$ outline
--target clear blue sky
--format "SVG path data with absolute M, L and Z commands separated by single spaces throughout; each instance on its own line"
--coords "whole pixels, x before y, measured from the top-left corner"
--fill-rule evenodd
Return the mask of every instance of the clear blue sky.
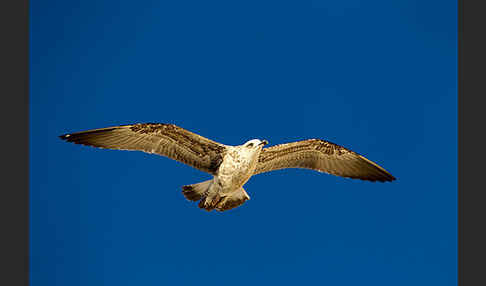
M 456 81 L 457 3 L 449 0 L 347 1 L 112 1 L 31 1 L 31 285 L 456 285 L 457 231 L 457 85 Z M 351 180 L 305 170 L 290 169 L 253 177 L 245 186 L 252 199 L 239 208 L 223 213 L 202 211 L 182 196 L 180 186 L 209 179 L 208 175 L 176 161 L 139 152 L 103 150 L 65 143 L 56 136 L 64 133 L 138 122 L 172 123 L 222 143 L 236 145 L 253 138 L 268 139 L 270 145 L 310 138 L 323 138 L 349 148 L 382 165 L 399 180 L 383 184 Z

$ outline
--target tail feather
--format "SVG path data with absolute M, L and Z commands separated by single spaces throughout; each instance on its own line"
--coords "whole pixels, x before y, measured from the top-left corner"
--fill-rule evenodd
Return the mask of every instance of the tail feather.
M 198 205 L 199 208 L 211 211 L 215 209 L 218 211 L 224 211 L 232 209 L 241 205 L 246 201 L 250 199 L 249 195 L 246 192 L 243 188 L 239 188 L 239 189 L 231 193 L 220 193 L 217 189 L 211 188 L 212 180 L 208 180 L 197 184 L 186 185 L 182 187 L 182 192 L 186 199 L 193 201 L 200 201 Z
M 211 211 L 216 208 L 216 206 L 221 199 L 221 196 L 217 193 L 212 193 L 205 196 L 204 195 L 199 204 L 198 203 L 199 208 L 204 209 L 208 211 Z
M 209 188 L 211 184 L 212 180 L 208 180 L 203 182 L 195 184 L 187 185 L 186 185 L 182 187 L 182 192 L 186 199 L 193 201 L 197 201 L 201 199 Z
M 243 188 L 241 188 L 236 191 L 232 193 L 232 194 L 221 199 L 216 206 L 217 211 L 224 211 L 232 209 L 241 205 L 246 201 L 250 199 L 249 195 L 246 192 Z

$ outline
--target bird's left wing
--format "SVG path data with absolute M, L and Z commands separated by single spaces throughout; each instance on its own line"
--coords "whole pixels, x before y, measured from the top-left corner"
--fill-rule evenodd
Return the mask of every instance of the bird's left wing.
M 181 162 L 203 171 L 213 174 L 217 171 L 226 150 L 226 146 L 172 124 L 152 123 L 143 123 L 141 124 L 127 125 L 96 129 L 74 133 L 61 135 L 61 139 L 78 144 L 110 149 L 125 150 L 134 150 L 161 155 Z
M 254 175 L 256 174 L 287 168 L 306 168 L 339 176 L 371 181 L 378 181 L 382 182 L 396 180 L 391 174 L 377 164 L 352 151 L 333 143 L 319 139 L 310 139 L 307 140 L 278 145 L 262 149 Z

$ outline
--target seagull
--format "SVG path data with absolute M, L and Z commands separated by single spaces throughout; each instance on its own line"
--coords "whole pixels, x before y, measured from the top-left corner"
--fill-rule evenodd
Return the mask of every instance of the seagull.
M 262 148 L 268 144 L 268 140 L 252 139 L 240 146 L 232 146 L 219 143 L 196 134 L 173 124 L 155 123 L 140 123 L 134 124 L 95 129 L 58 136 L 63 140 L 83 145 L 109 149 L 140 151 L 153 154 L 161 155 L 188 165 L 212 175 L 212 179 L 194 184 L 182 186 L 182 192 L 186 199 L 197 202 L 200 209 L 223 211 L 229 210 L 241 205 L 250 198 L 243 186 L 253 175 L 286 168 L 304 168 L 338 176 L 375 182 L 383 182 L 392 181 L 396 179 L 382 167 L 355 152 L 333 143 L 319 139 L 311 139 L 272 146 L 267 148 Z

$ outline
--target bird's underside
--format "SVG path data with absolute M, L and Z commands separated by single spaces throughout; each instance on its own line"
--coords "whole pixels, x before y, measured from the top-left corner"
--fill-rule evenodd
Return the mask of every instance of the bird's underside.
M 255 139 L 239 146 L 229 146 L 211 140 L 172 124 L 152 123 L 142 123 L 97 129 L 62 135 L 61 139 L 78 144 L 102 148 L 121 150 L 135 150 L 164 156 L 179 161 L 195 168 L 213 175 L 213 179 L 197 184 L 183 186 L 183 193 L 186 198 L 193 201 L 199 201 L 199 207 L 208 210 L 214 209 L 224 211 L 239 206 L 250 198 L 242 187 L 240 180 L 233 184 L 227 182 L 233 182 L 231 176 L 232 170 L 230 166 L 245 176 L 243 184 L 253 175 L 286 168 L 305 168 L 338 176 L 375 182 L 383 182 L 396 180 L 391 174 L 377 164 L 354 152 L 336 144 L 320 139 L 311 139 L 272 146 L 267 148 L 263 148 L 266 142 Z M 238 169 L 242 157 L 247 164 L 240 164 L 243 169 Z

